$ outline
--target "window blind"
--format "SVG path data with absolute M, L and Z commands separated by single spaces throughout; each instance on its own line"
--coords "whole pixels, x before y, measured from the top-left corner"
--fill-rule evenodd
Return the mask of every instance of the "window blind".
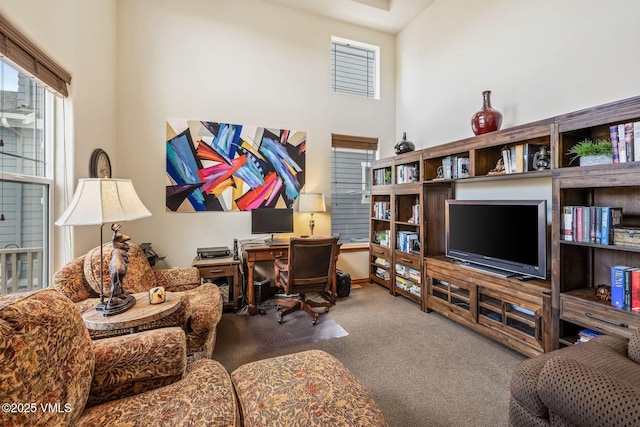
M 25 37 L 16 30 L 4 17 L 0 15 L 0 54 L 27 73 L 34 77 L 47 87 L 57 93 L 65 97 L 69 95 L 67 86 L 71 81 L 71 75 L 57 64 Z
M 375 98 L 376 76 L 375 77 L 376 63 L 375 51 L 342 43 L 332 42 L 332 66 L 331 70 L 332 90 L 335 92 L 350 94 L 371 98 Z
M 340 236 L 341 243 L 358 242 L 367 242 L 369 238 L 369 229 L 370 207 L 369 197 L 371 180 L 371 163 L 375 160 L 377 145 L 377 138 L 357 137 L 345 135 L 332 134 L 332 193 L 331 204 L 332 234 Z

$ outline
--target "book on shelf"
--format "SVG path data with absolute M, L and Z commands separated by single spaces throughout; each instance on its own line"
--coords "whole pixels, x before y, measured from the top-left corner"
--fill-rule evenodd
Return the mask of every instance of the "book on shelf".
M 618 125 L 613 125 L 609 127 L 610 133 L 610 139 L 612 147 L 612 159 L 613 163 L 620 163 L 619 144 L 620 141 L 618 131 Z
M 390 275 L 388 271 L 384 269 L 380 268 L 377 268 L 375 274 L 378 277 L 384 280 L 388 280 L 390 279 Z
M 634 311 L 640 311 L 640 268 L 633 268 L 631 271 L 631 309 Z
M 562 240 L 569 241 L 573 241 L 573 231 L 572 233 L 573 227 L 572 228 L 573 220 L 573 206 L 564 206 L 562 213 L 561 232 L 561 236 Z
M 618 124 L 618 143 L 619 159 L 619 163 L 627 163 L 627 148 L 625 140 L 625 129 L 624 124 Z
M 622 223 L 622 207 L 602 207 L 602 232 L 601 243 L 604 245 L 608 245 L 613 244 L 613 227 Z
M 635 121 L 637 122 L 633 122 L 633 135 L 634 155 L 634 161 L 640 161 L 640 121 Z
M 408 268 L 407 272 L 408 278 L 414 281 L 419 282 L 421 281 L 421 276 L 420 272 L 416 269 L 412 268 Z
M 625 308 L 625 284 L 626 276 L 625 271 L 630 269 L 631 267 L 620 265 L 611 267 L 611 276 L 610 280 L 611 284 L 611 305 L 618 308 Z
M 634 144 L 634 136 L 633 123 L 629 122 L 624 124 L 624 138 L 627 154 L 627 162 L 631 162 L 635 161 Z
M 575 343 L 579 343 L 586 342 L 598 336 L 602 335 L 601 333 L 590 329 L 583 329 L 578 332 L 579 337 L 578 341 Z

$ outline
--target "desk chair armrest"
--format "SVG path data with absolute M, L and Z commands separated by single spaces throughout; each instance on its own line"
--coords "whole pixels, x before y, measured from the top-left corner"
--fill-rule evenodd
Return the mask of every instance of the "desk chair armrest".
M 95 365 L 87 407 L 128 396 L 144 392 L 173 383 L 181 379 L 186 369 L 186 338 L 185 333 L 181 328 L 173 327 L 152 330 L 94 341 Z
M 284 261 L 280 259 L 275 259 L 274 262 L 274 266 L 277 270 L 284 271 L 288 271 L 289 269 L 289 267 L 287 261 Z

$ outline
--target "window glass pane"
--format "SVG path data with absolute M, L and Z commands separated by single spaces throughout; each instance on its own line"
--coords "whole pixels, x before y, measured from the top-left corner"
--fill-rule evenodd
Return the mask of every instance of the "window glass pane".
M 0 151 L 2 171 L 40 177 L 44 177 L 46 173 L 44 133 L 44 102 L 45 90 L 31 79 L 6 63 L 1 63 L 0 72 L 0 78 L 3 86 L 0 92 L 0 138 L 4 145 Z
M 45 260 L 44 253 L 47 246 L 46 241 L 48 225 L 48 185 L 42 184 L 4 181 L 0 180 L 0 210 L 5 219 L 0 222 L 0 295 L 24 290 L 41 289 L 44 285 Z
M 45 99 L 52 96 L 50 92 L 9 64 L 0 61 L 0 294 L 44 288 L 48 286 L 48 234 L 50 227 L 49 204 L 51 177 L 47 176 L 47 153 L 45 139 Z
M 369 201 L 370 183 L 370 168 L 375 153 L 368 150 L 360 150 L 337 148 L 332 148 L 332 235 L 339 235 L 341 243 L 358 242 L 367 242 L 369 234 L 370 205 Z

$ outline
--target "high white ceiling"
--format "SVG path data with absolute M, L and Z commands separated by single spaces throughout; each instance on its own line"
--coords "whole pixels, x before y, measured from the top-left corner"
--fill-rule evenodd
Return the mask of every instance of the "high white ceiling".
M 338 20 L 394 34 L 399 32 L 412 20 L 436 0 L 263 0 L 276 4 L 305 11 Z

